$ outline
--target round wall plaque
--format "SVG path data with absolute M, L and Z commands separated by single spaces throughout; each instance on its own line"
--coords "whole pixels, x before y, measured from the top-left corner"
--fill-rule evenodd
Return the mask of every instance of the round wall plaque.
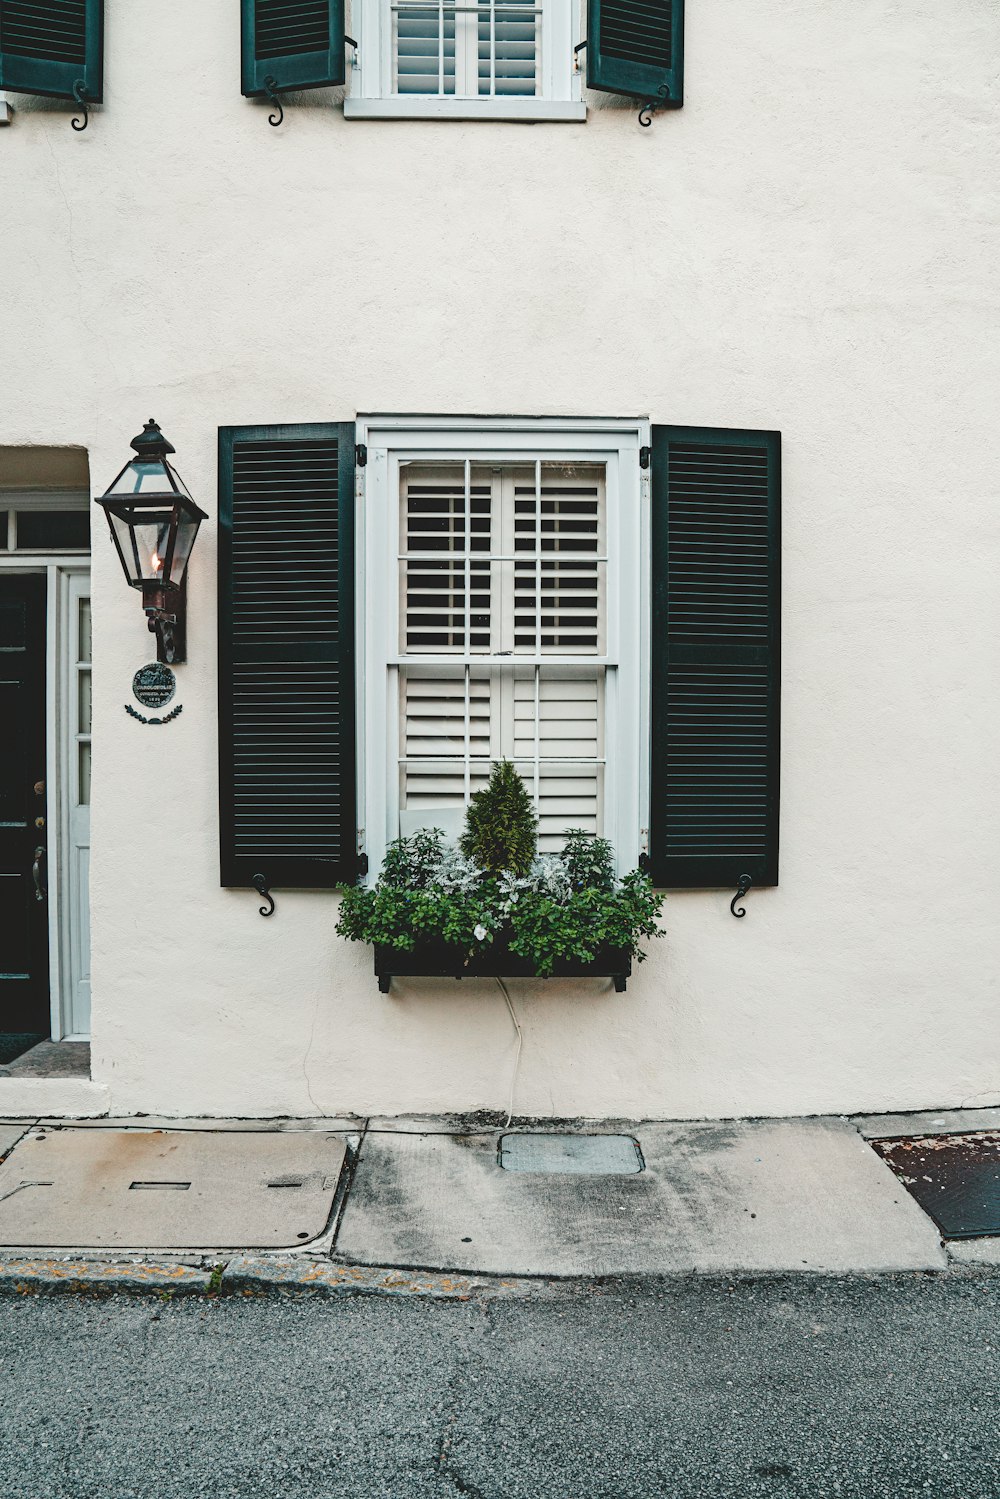
M 138 702 L 150 708 L 161 708 L 171 701 L 176 691 L 176 677 L 168 666 L 158 662 L 154 662 L 146 665 L 134 674 L 132 686 L 133 694 Z

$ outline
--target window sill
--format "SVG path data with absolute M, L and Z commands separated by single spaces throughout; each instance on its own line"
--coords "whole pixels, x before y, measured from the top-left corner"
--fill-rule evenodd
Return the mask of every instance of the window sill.
M 573 123 L 586 121 L 587 107 L 583 101 L 548 101 L 541 99 L 498 99 L 466 100 L 449 98 L 394 96 L 380 99 L 347 98 L 344 103 L 345 118 L 390 119 L 435 119 Z

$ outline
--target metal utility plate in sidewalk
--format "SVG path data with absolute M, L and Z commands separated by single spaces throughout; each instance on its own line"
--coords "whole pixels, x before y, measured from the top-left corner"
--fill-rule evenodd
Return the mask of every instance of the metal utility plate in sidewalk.
M 0 1244 L 9 1247 L 156 1249 L 221 1248 L 290 1248 L 318 1237 L 328 1223 L 346 1153 L 345 1141 L 330 1133 L 213 1132 L 68 1129 L 34 1130 L 19 1142 L 0 1167 Z
M 625 1135 L 599 1135 L 537 1132 L 533 1133 L 510 1133 L 502 1136 L 499 1143 L 499 1163 L 505 1170 L 542 1174 L 571 1175 L 626 1175 L 638 1173 L 643 1169 L 642 1156 L 635 1138 Z
M 870 1142 L 912 1195 L 939 1226 L 946 1239 L 964 1239 L 1000 1235 L 1000 1130 L 987 1130 L 973 1133 L 878 1139 Z

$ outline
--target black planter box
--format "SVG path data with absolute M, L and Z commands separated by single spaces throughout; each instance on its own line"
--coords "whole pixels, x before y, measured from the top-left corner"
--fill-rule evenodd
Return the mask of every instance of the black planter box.
M 537 978 L 535 970 L 530 960 L 511 953 L 506 944 L 498 942 L 467 961 L 464 950 L 443 942 L 428 942 L 408 951 L 376 943 L 374 949 L 374 968 L 380 991 L 388 994 L 392 977 L 433 976 L 460 979 L 468 977 Z M 632 969 L 631 954 L 626 950 L 607 947 L 600 950 L 590 963 L 570 960 L 556 964 L 551 976 L 555 978 L 612 978 L 616 992 L 624 992 Z

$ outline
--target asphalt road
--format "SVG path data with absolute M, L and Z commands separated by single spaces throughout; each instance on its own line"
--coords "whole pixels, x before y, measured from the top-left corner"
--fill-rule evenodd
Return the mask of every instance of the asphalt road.
M 412 1496 L 464 1496 L 468 1499 L 713 1499 L 717 1496 L 836 1496 L 840 1499 L 997 1499 L 1000 1494 L 1000 1275 L 953 1273 L 850 1280 L 693 1281 L 552 1291 L 527 1299 L 436 1301 L 403 1298 L 98 1300 L 65 1295 L 0 1299 L 0 1496 L 7 1499 L 406 1499 Z

